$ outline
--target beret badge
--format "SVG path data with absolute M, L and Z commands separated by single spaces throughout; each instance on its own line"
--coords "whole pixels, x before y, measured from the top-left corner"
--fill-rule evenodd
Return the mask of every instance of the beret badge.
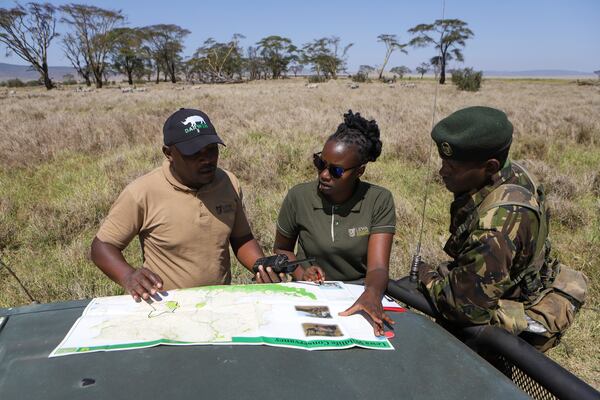
M 453 151 L 452 148 L 448 142 L 442 142 L 440 145 L 440 149 L 442 153 L 443 154 L 448 157 L 450 157 L 453 155 Z

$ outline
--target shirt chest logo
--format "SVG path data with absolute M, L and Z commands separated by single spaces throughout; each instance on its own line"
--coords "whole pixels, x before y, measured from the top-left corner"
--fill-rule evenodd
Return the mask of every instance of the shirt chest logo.
M 365 227 L 358 227 L 350 228 L 348 229 L 348 233 L 349 237 L 353 238 L 356 237 L 368 236 L 370 232 L 368 227 L 364 226 Z

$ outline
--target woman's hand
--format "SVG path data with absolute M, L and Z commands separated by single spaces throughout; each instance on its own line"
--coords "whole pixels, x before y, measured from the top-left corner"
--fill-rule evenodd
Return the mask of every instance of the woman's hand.
M 298 270 L 302 270 L 299 274 L 295 274 L 296 281 L 297 280 L 309 281 L 321 284 L 325 281 L 325 274 L 321 267 L 315 265 L 305 268 L 307 269 L 298 268 Z
M 351 307 L 344 311 L 339 313 L 340 316 L 348 316 L 357 313 L 367 314 L 370 318 L 367 318 L 373 327 L 375 336 L 384 336 L 384 323 L 394 324 L 394 321 L 384 312 L 381 300 L 382 299 L 367 288 L 363 293 Z

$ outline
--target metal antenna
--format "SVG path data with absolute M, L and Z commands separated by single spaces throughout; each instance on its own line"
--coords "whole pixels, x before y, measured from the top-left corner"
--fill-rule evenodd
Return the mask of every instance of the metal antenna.
M 9 273 L 16 281 L 25 293 L 32 303 L 38 303 L 38 301 L 33 298 L 33 297 L 18 277 L 13 270 L 4 263 L 0 257 L 0 267 L 4 267 Z
M 418 279 L 418 267 L 422 260 L 421 253 L 422 238 L 424 229 L 425 219 L 425 214 L 431 180 L 431 164 L 433 141 L 429 139 L 428 157 L 426 171 L 427 176 L 424 196 L 421 213 L 420 229 L 416 248 L 411 261 L 409 276 L 410 282 L 416 283 Z M 435 124 L 438 92 L 439 84 L 436 84 L 433 105 L 431 125 L 431 129 L 432 131 Z M 440 61 L 443 56 L 441 51 L 442 41 L 445 31 L 445 26 L 440 34 Z M 442 0 L 442 16 L 441 20 L 443 21 L 445 16 L 445 0 Z

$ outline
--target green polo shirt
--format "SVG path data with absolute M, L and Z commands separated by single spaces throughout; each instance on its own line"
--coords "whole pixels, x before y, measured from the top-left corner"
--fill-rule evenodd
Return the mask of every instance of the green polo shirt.
M 349 281 L 364 278 L 366 274 L 368 242 L 371 233 L 395 233 L 396 218 L 393 197 L 387 189 L 365 182 L 359 181 L 356 191 L 348 201 L 339 205 L 333 205 L 326 200 L 317 189 L 318 181 L 313 181 L 297 185 L 290 189 L 282 204 L 277 223 L 277 231 L 289 238 L 298 238 L 298 258 L 316 257 L 316 262 L 324 271 L 328 280 L 336 280 Z

